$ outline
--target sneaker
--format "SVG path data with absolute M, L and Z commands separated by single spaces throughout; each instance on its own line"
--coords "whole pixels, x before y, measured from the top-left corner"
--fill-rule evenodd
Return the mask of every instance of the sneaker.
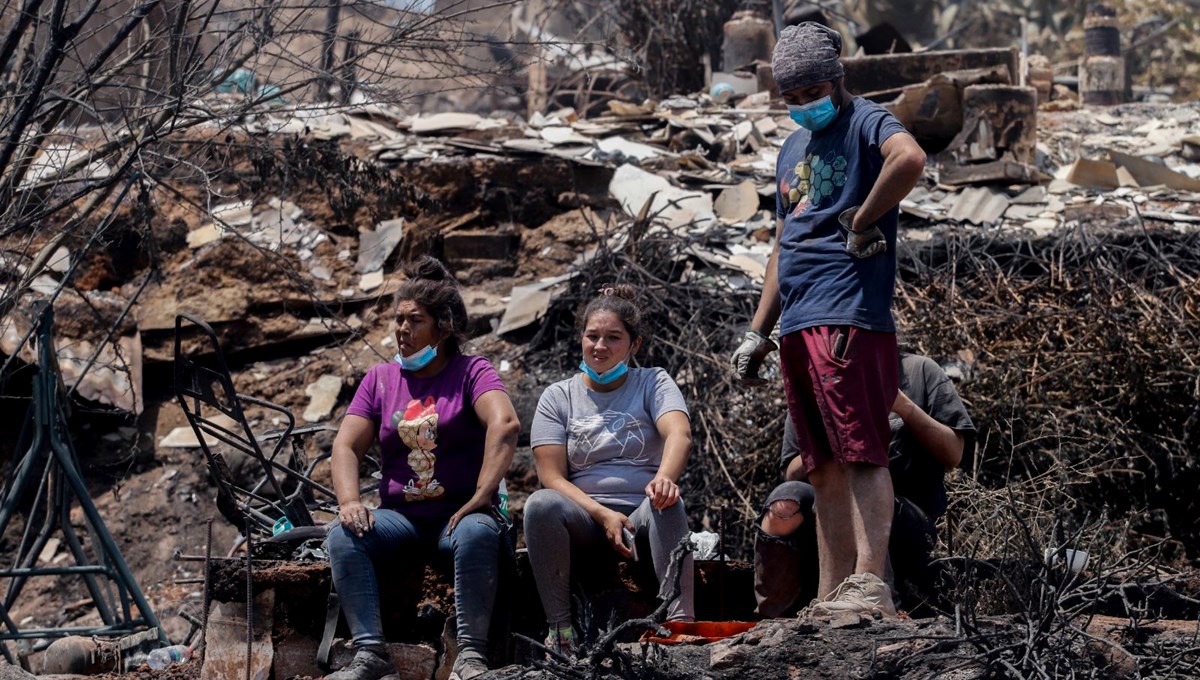
M 576 633 L 572 627 L 560 628 L 556 626 L 551 626 L 547 637 L 544 642 L 544 646 L 549 650 L 562 656 L 568 658 L 574 658 L 577 649 L 576 640 Z
M 897 618 L 897 613 L 894 604 L 890 587 L 881 579 L 872 573 L 850 575 L 823 601 L 815 601 L 806 608 L 802 615 L 817 616 L 829 616 L 841 612 L 851 612 L 886 618 Z
M 367 647 L 358 650 L 350 663 L 340 670 L 325 676 L 325 680 L 400 680 L 387 652 L 381 648 Z
M 471 680 L 486 673 L 488 669 L 483 655 L 476 651 L 463 649 L 459 653 L 455 660 L 448 680 Z

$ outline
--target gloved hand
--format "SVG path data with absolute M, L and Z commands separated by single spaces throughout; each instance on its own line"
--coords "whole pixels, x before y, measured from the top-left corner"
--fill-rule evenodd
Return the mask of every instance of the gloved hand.
M 856 206 L 845 210 L 839 216 L 839 223 L 848 232 L 845 248 L 855 258 L 864 259 L 887 251 L 887 243 L 883 234 L 876 225 L 857 231 L 853 227 L 853 219 L 860 206 Z
M 747 330 L 741 343 L 730 358 L 730 362 L 740 383 L 750 386 L 767 384 L 767 380 L 759 377 L 758 373 L 763 361 L 769 353 L 778 349 L 777 344 L 756 330 Z

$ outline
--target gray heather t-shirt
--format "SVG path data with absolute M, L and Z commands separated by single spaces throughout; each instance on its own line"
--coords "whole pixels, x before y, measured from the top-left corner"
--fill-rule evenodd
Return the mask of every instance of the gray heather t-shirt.
M 541 396 L 531 428 L 531 446 L 566 445 L 568 461 L 568 480 L 602 504 L 637 506 L 645 497 L 645 487 L 653 478 L 661 463 L 664 442 L 655 425 L 658 418 L 671 411 L 688 412 L 682 394 L 670 376 L 662 368 L 631 368 L 624 384 L 613 392 L 604 393 L 588 390 L 580 374 L 549 386 Z

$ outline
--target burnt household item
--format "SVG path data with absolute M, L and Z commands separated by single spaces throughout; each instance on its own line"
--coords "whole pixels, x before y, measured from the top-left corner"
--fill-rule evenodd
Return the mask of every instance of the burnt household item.
M 320 509 L 336 514 L 336 493 L 312 479 L 313 470 L 331 454 L 325 453 L 309 462 L 305 454 L 302 437 L 317 431 L 335 429 L 321 424 L 296 428 L 295 415 L 285 407 L 235 391 L 229 368 L 216 334 L 209 324 L 186 313 L 176 316 L 174 387 L 177 399 L 198 440 L 211 475 L 217 486 L 217 506 L 222 515 L 245 535 L 252 531 L 262 536 L 272 536 L 277 525 L 296 528 L 313 526 L 312 511 Z M 255 434 L 243 410 L 249 404 L 278 414 L 286 425 L 280 430 Z M 248 456 L 258 475 L 251 483 L 235 476 L 225 455 L 216 444 L 228 447 L 229 452 Z M 202 351 L 184 352 L 184 337 L 200 335 Z M 371 491 L 378 483 L 372 483 L 363 492 Z
M 1007 82 L 1018 83 L 1020 72 L 1020 52 L 1016 47 L 936 51 L 863 56 L 859 57 L 843 57 L 842 62 L 845 72 L 845 84 L 852 92 L 877 101 L 887 101 L 875 97 L 884 94 L 898 95 L 905 86 L 924 82 L 941 73 L 980 69 L 989 69 L 999 66 L 1005 67 L 1008 72 Z
M 905 53 L 912 53 L 912 47 L 891 23 L 884 22 L 870 28 L 866 31 L 855 36 L 856 42 L 866 55 Z
M 782 11 L 782 26 L 798 25 L 809 20 L 829 27 L 829 20 L 821 8 L 810 4 L 810 0 L 787 0 Z
M 1036 127 L 1037 95 L 1035 88 L 1006 85 L 981 84 L 966 87 L 963 91 L 962 112 L 964 122 L 962 132 L 951 143 L 949 150 L 953 151 L 960 164 L 1008 160 L 1033 165 L 1036 155 L 1037 131 Z
M 1007 66 L 993 66 L 988 68 L 945 72 L 936 75 L 925 82 L 904 87 L 900 92 L 900 96 L 886 106 L 917 139 L 924 146 L 940 150 L 959 134 L 964 125 L 963 110 L 964 90 L 973 85 L 992 84 L 1007 85 L 1011 83 Z
M 1044 55 L 1036 54 L 1029 56 L 1026 60 L 1026 67 L 1027 71 L 1026 84 L 1037 90 L 1039 104 L 1050 101 L 1053 93 L 1053 68 L 1049 58 Z
M 729 21 L 724 24 L 724 39 L 722 49 L 724 71 L 732 71 L 749 65 L 757 61 L 765 61 L 770 62 L 776 42 L 774 23 L 760 10 L 749 9 L 735 12 Z
M 1092 4 L 1088 9 L 1084 24 L 1085 42 L 1085 56 L 1079 68 L 1079 90 L 1083 104 L 1100 105 L 1113 105 L 1126 102 L 1126 64 L 1121 52 L 1119 28 L 1115 11 L 1109 6 L 1102 4 Z
M 0 652 L 11 664 L 16 662 L 5 641 L 57 638 L 69 636 L 119 636 L 150 628 L 164 644 L 169 644 L 154 613 L 91 498 L 81 475 L 77 452 L 69 435 L 68 414 L 69 403 L 63 397 L 63 387 L 54 345 L 54 311 L 50 303 L 36 302 L 38 371 L 33 381 L 33 402 L 16 448 L 17 453 L 0 495 L 0 536 L 4 536 L 19 507 L 26 507 L 24 528 L 14 546 L 4 546 L 0 579 L 8 579 L 7 590 L 0 604 Z M 97 625 L 22 629 L 9 617 L 29 579 L 44 576 L 81 576 L 101 623 Z M 54 534 L 59 534 L 75 564 L 35 566 Z M 72 507 L 77 503 L 83 518 L 72 521 Z

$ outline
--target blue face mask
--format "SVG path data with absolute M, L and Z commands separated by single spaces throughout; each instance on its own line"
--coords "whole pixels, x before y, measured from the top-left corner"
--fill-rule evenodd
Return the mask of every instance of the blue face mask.
M 813 132 L 820 131 L 832 123 L 837 116 L 839 110 L 833 105 L 831 94 L 813 102 L 803 105 L 788 105 L 789 115 L 791 119 L 799 125 Z
M 622 361 L 610 369 L 602 373 L 598 373 L 582 360 L 579 367 L 594 383 L 601 385 L 606 385 L 611 383 L 625 375 L 629 369 L 626 361 Z
M 419 371 L 428 365 L 437 355 L 437 350 L 435 345 L 428 345 L 424 349 L 420 350 L 412 355 L 405 357 L 397 353 L 393 359 L 400 364 L 403 369 L 410 371 Z

